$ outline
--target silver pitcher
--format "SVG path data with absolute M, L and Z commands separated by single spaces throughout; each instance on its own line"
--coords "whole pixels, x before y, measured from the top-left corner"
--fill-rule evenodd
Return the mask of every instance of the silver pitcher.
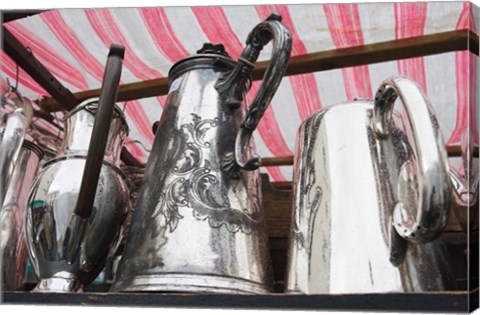
M 198 54 L 180 61 L 173 66 L 169 73 L 170 87 L 165 109 L 157 126 L 156 136 L 148 162 L 142 187 L 133 215 L 129 233 L 112 291 L 169 291 L 235 293 L 265 293 L 271 291 L 273 285 L 267 237 L 264 222 L 258 168 L 260 163 L 258 156 L 252 156 L 251 135 L 279 85 L 287 65 L 291 49 L 291 34 L 281 23 L 280 15 L 272 14 L 267 20 L 257 25 L 249 35 L 246 47 L 238 61 L 234 62 L 225 52 L 222 45 L 205 44 Z M 246 115 L 241 104 L 250 85 L 250 75 L 260 51 L 272 38 L 274 42 L 271 61 L 261 86 Z
M 105 72 L 100 98 L 87 100 L 76 107 L 65 118 L 65 133 L 62 150 L 59 156 L 45 163 L 34 182 L 28 200 L 26 231 L 29 255 L 34 271 L 40 280 L 35 291 L 76 292 L 93 280 L 116 250 L 122 235 L 123 225 L 129 209 L 129 195 L 124 176 L 119 167 L 120 154 L 128 129 L 123 113 L 114 103 L 116 98 L 124 49 L 112 46 Z
M 18 91 L 14 90 L 1 96 L 0 111 L 0 208 L 2 207 L 16 163 L 18 159 L 27 130 L 33 118 L 33 107 L 30 100 L 20 95 Z
M 437 239 L 446 225 L 451 205 L 451 187 L 445 146 L 429 101 L 416 83 L 406 77 L 394 77 L 384 81 L 376 94 L 374 101 L 358 100 L 326 108 L 312 115 L 303 122 L 298 132 L 294 174 L 294 212 L 288 252 L 286 291 L 295 294 L 334 294 L 436 291 L 452 290 L 454 284 L 443 244 Z M 404 111 L 393 111 L 396 99 L 402 100 Z
M 21 289 L 26 277 L 26 270 L 28 258 L 25 235 L 25 221 L 26 201 L 31 185 L 38 170 L 39 164 L 43 156 L 43 151 L 39 146 L 25 139 L 15 166 L 0 214 L 0 264 L 2 276 L 2 289 L 11 291 Z

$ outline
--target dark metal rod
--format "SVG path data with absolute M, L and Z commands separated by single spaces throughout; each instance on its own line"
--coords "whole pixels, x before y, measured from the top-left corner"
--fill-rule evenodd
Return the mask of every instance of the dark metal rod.
M 72 110 L 78 103 L 77 100 L 70 90 L 64 86 L 50 73 L 46 67 L 41 64 L 39 60 L 35 58 L 33 54 L 24 46 L 20 42 L 6 27 L 2 26 L 3 36 L 3 48 L 6 53 L 40 85 L 44 89 L 60 104 L 62 109 Z

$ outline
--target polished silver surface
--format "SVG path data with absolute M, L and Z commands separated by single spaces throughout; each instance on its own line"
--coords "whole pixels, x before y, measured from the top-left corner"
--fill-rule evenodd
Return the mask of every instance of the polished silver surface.
M 2 284 L 2 290 L 16 290 L 20 289 L 24 282 L 26 275 L 26 270 L 28 259 L 25 236 L 25 221 L 26 201 L 31 185 L 38 170 L 39 164 L 43 154 L 39 147 L 32 143 L 25 140 L 22 147 L 9 184 L 3 206 L 0 210 L 0 260 Z
M 384 81 L 395 87 L 394 91 L 401 95 L 406 115 L 399 113 L 400 123 L 390 119 L 396 97 L 392 93 L 385 104 L 381 104 L 379 100 L 386 100 L 382 91 L 377 97 L 377 105 L 365 99 L 328 107 L 312 115 L 303 122 L 297 134 L 297 144 L 294 168 L 294 212 L 288 252 L 288 262 L 286 280 L 286 290 L 293 294 L 330 294 L 441 291 L 454 289 L 454 284 L 444 246 L 438 239 L 420 244 L 414 243 L 414 229 L 407 228 L 421 222 L 422 235 L 437 236 L 446 222 L 451 204 L 449 173 L 444 145 L 433 112 L 416 85 L 406 78 Z M 408 221 L 395 221 L 396 212 L 409 213 Z M 434 214 L 433 221 L 420 213 Z
M 129 207 L 129 193 L 123 174 L 117 166 L 123 142 L 128 130 L 118 107 L 110 128 L 108 144 L 101 170 L 92 213 L 85 221 L 85 231 L 79 236 L 70 229 L 70 225 L 77 199 L 82 179 L 88 147 L 95 117 L 96 100 L 87 100 L 65 118 L 65 138 L 60 155 L 44 164 L 33 184 L 28 200 L 26 232 L 28 241 L 29 256 L 34 270 L 40 281 L 35 290 L 40 291 L 80 291 L 83 285 L 90 283 L 101 270 L 106 260 L 112 256 L 117 248 L 123 232 L 123 226 Z M 71 237 L 80 237 L 80 249 L 78 255 L 68 255 L 66 245 Z M 71 256 L 75 256 L 75 261 L 67 261 Z
M 31 292 L 82 292 L 83 288 L 81 284 L 77 279 L 76 275 L 68 272 L 60 271 L 61 272 L 54 273 L 51 278 L 40 279 L 36 287 Z
M 453 157 L 450 159 L 451 167 L 451 177 L 453 192 L 453 210 L 458 221 L 466 234 L 472 237 L 474 229 L 478 229 L 478 221 L 479 217 L 478 213 L 479 201 L 479 158 L 474 154 L 475 138 L 473 132 L 474 128 L 470 128 L 465 130 L 460 142 L 461 152 L 461 157 Z M 472 116 L 474 113 L 470 113 Z
M 65 135 L 59 155 L 86 155 L 88 150 L 98 105 L 98 98 L 92 98 L 80 104 L 65 117 Z M 104 160 L 116 166 L 120 166 L 120 155 L 123 142 L 129 131 L 125 116 L 118 106 L 115 106 L 112 123 L 110 127 L 107 145 Z
M 465 174 L 460 174 L 452 168 L 450 177 L 452 183 L 453 207 L 454 213 L 462 228 L 466 233 L 471 232 L 474 227 L 478 226 L 478 214 L 479 192 L 479 177 L 478 166 L 477 167 L 475 172 L 475 168 L 470 169 L 467 175 L 471 180 L 467 180 Z M 477 160 L 477 166 L 478 164 L 478 158 L 474 158 Z
M 9 93 L 9 95 L 2 95 L 1 102 L 2 122 L 0 125 L 2 135 L 0 145 L 0 209 L 2 205 L 12 176 L 26 133 L 27 129 L 33 117 L 33 109 L 31 101 L 17 93 Z
M 394 210 L 393 219 L 395 228 L 401 236 L 413 242 L 422 243 L 432 240 L 438 237 L 446 226 L 448 217 L 448 212 L 439 209 L 450 209 L 451 203 L 451 187 L 449 179 L 449 171 L 448 158 L 444 142 L 429 100 L 415 82 L 404 77 L 394 77 L 384 81 L 375 96 L 373 126 L 379 137 L 389 137 L 394 102 L 397 98 L 401 101 L 407 113 L 406 117 L 410 126 L 412 140 L 416 156 L 409 165 L 403 165 L 398 180 L 398 187 L 399 193 L 397 203 Z
M 132 222 L 116 279 L 112 286 L 111 291 L 171 291 L 252 294 L 266 293 L 272 291 L 273 281 L 261 199 L 259 170 L 245 171 L 235 158 L 235 142 L 245 116 L 242 103 L 249 81 L 249 74 L 261 48 L 256 37 L 252 34 L 256 47 L 251 47 L 249 39 L 243 60 L 236 64 L 228 58 L 220 45 L 205 45 L 199 54 L 179 62 L 170 71 L 170 87 L 165 109 L 159 122 L 154 143 L 147 166 L 143 183 L 133 215 Z M 268 101 L 275 91 L 286 67 L 288 58 L 278 58 L 277 54 L 289 54 L 291 47 L 290 35 L 276 18 L 260 24 L 267 43 L 273 36 L 276 45 L 273 50 L 274 70 L 267 71 L 262 94 L 259 98 Z M 266 104 L 254 104 L 251 111 L 258 114 L 252 120 L 260 119 Z M 250 142 L 240 142 L 249 157 L 254 150 Z

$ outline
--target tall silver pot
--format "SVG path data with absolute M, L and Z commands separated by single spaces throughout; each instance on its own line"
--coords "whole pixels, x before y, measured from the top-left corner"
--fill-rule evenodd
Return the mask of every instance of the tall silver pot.
M 291 37 L 289 32 L 280 22 L 280 16 L 273 15 L 268 19 L 256 26 L 247 40 L 247 45 L 238 62 L 234 62 L 225 52 L 222 45 L 207 45 L 195 55 L 176 63 L 169 72 L 170 88 L 164 111 L 158 124 L 154 143 L 147 166 L 143 183 L 133 215 L 128 237 L 116 279 L 112 287 L 112 291 L 166 291 L 240 293 L 267 293 L 273 287 L 267 236 L 264 222 L 258 169 L 259 157 L 251 157 L 253 150 L 250 141 L 251 135 L 279 85 L 287 65 L 291 48 Z M 274 43 L 271 61 L 261 86 L 246 116 L 242 104 L 250 84 L 250 75 L 260 51 L 271 39 Z
M 298 131 L 294 175 L 294 209 L 288 256 L 286 291 L 296 294 L 332 294 L 438 291 L 453 290 L 454 284 L 444 246 L 438 239 L 447 223 L 452 198 L 446 150 L 434 113 L 428 100 L 416 83 L 406 77 L 395 77 L 384 81 L 376 94 L 374 101 L 358 100 L 325 108 L 306 119 Z M 404 111 L 393 111 L 396 99 L 402 100 Z
M 115 104 L 124 51 L 124 47 L 112 45 L 107 62 L 100 98 L 87 100 L 71 111 L 65 118 L 65 130 L 62 150 L 57 157 L 44 164 L 33 184 L 28 200 L 26 230 L 29 255 L 34 270 L 39 280 L 35 291 L 78 292 L 99 274 L 108 259 L 115 253 L 123 233 L 124 222 L 129 209 L 129 194 L 123 173 L 119 170 L 120 154 L 128 129 L 123 113 Z

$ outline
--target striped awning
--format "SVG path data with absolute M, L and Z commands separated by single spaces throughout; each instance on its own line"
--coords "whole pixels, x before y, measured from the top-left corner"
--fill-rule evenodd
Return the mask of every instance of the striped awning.
M 240 55 L 249 31 L 272 12 L 279 12 L 293 36 L 293 56 L 338 48 L 342 48 L 462 29 L 477 30 L 479 18 L 468 2 L 419 2 L 413 3 L 317 4 L 308 5 L 133 8 L 83 9 L 54 10 L 5 24 L 9 31 L 31 50 L 37 59 L 72 92 L 99 88 L 110 43 L 119 43 L 126 47 L 122 84 L 165 77 L 173 63 L 196 52 L 205 42 L 222 43 L 234 59 Z M 306 117 L 323 107 L 355 98 L 371 98 L 382 80 L 396 74 L 407 75 L 416 80 L 429 96 L 436 111 L 444 137 L 450 145 L 460 143 L 470 122 L 476 122 L 470 107 L 477 103 L 476 89 L 467 86 L 476 86 L 477 57 L 466 50 L 423 57 L 285 77 L 277 93 L 254 135 L 257 151 L 262 157 L 294 155 L 296 130 Z M 145 162 L 153 140 L 151 125 L 159 119 L 167 96 L 160 96 L 129 101 L 124 104 L 128 122 L 131 130 L 128 148 L 139 159 Z M 35 99 L 47 94 L 39 85 L 20 69 L 18 87 L 23 95 Z M 15 83 L 16 65 L 2 50 L 1 69 L 2 86 L 8 80 Z M 267 171 L 275 181 L 292 180 L 291 167 L 268 167 Z M 268 60 L 272 48 L 267 46 L 258 60 Z M 261 82 L 255 81 L 248 97 L 250 101 Z M 478 135 L 474 140 L 478 143 Z

